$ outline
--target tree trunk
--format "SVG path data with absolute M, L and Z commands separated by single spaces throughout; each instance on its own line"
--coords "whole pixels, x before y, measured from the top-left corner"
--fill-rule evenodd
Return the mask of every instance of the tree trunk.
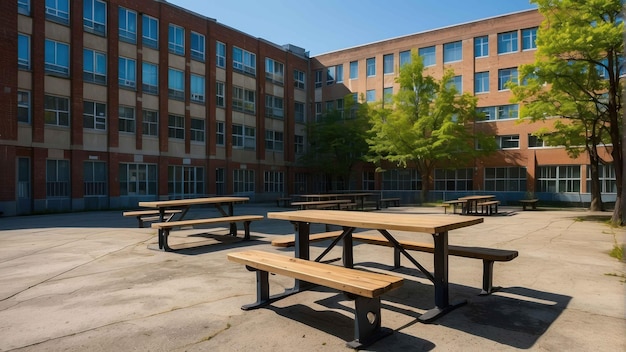
M 429 175 L 427 174 L 421 174 L 422 186 L 420 197 L 420 201 L 422 204 L 428 201 L 428 195 L 430 188 L 429 179 Z
M 599 177 L 599 159 L 597 155 L 595 147 L 589 152 L 590 162 L 591 184 L 591 200 L 589 210 L 594 211 L 603 211 L 604 208 L 601 196 L 601 187 Z

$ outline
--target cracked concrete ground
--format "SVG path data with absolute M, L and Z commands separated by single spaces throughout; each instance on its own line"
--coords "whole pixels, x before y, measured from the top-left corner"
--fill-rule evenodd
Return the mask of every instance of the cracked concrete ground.
M 225 260 L 228 252 L 251 248 L 293 254 L 291 249 L 280 249 L 270 246 L 271 238 L 294 232 L 291 223 L 268 219 L 251 224 L 253 240 L 245 241 L 222 235 L 224 228 L 179 230 L 172 233 L 170 243 L 187 249 L 167 253 L 154 250 L 156 238 L 154 229 L 138 229 L 135 219 L 121 217 L 121 211 L 111 211 L 0 218 L 0 351 L 348 351 L 345 342 L 353 338 L 353 303 L 340 293 L 320 287 L 293 295 L 262 309 L 242 312 L 241 305 L 255 301 L 255 276 L 241 265 Z M 478 260 L 450 257 L 450 300 L 468 299 L 469 303 L 427 325 L 418 321 L 420 314 L 433 306 L 433 286 L 418 270 L 408 266 L 394 271 L 392 249 L 360 244 L 354 250 L 356 268 L 395 274 L 406 278 L 404 286 L 383 296 L 382 324 L 395 332 L 367 348 L 372 351 L 422 351 L 439 350 L 490 351 L 626 351 L 626 281 L 624 264 L 608 255 L 616 243 L 626 243 L 626 231 L 605 225 L 610 213 L 593 213 L 578 209 L 523 211 L 516 207 L 501 207 L 499 215 L 485 217 L 484 223 L 450 232 L 449 243 L 519 250 L 519 257 L 509 263 L 495 263 L 494 283 L 503 289 L 489 296 L 478 296 L 482 280 L 482 263 Z M 263 214 L 286 210 L 267 204 L 248 204 L 236 208 L 237 214 Z M 403 207 L 384 210 L 445 216 L 441 208 Z M 271 277 L 272 293 L 291 286 L 294 280 L 277 275 Z M 431 254 L 415 253 L 419 262 L 432 270 Z M 187 217 L 215 215 L 210 208 L 193 209 Z M 397 237 L 430 240 L 429 234 L 396 233 Z M 312 254 L 321 253 L 325 242 L 313 246 Z M 332 249 L 330 256 L 339 257 L 341 249 Z

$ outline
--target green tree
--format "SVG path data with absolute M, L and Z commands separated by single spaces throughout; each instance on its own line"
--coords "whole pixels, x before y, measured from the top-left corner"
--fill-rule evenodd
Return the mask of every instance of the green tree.
M 455 168 L 470 165 L 474 158 L 489 152 L 495 149 L 495 138 L 474 134 L 471 127 L 478 117 L 476 110 L 476 98 L 468 94 L 460 94 L 450 82 L 455 73 L 449 71 L 439 80 L 424 74 L 424 66 L 421 58 L 416 52 L 412 52 L 411 62 L 402 67 L 396 81 L 400 87 L 399 91 L 389 99 L 391 103 L 370 109 L 371 136 L 368 140 L 370 151 L 367 159 L 379 165 L 386 161 L 403 168 L 412 167 L 416 168 L 422 179 L 421 201 L 426 201 L 435 168 Z M 480 144 L 482 148 L 476 148 L 476 144 Z
M 369 128 L 367 117 L 361 112 L 358 104 L 353 99 L 351 95 L 344 97 L 344 109 L 327 111 L 320 119 L 307 125 L 307 134 L 310 147 L 300 160 L 304 165 L 325 175 L 330 183 L 328 189 L 332 189 L 333 183 L 337 188 L 345 189 L 349 187 L 354 166 L 363 161 L 363 155 L 369 150 L 366 141 L 366 135 Z
M 599 164 L 608 160 L 602 160 L 598 147 L 604 144 L 610 152 L 615 170 L 617 185 L 617 200 L 612 220 L 617 223 L 621 213 L 620 200 L 622 196 L 622 170 L 623 160 L 620 133 L 621 88 L 620 77 L 624 44 L 622 36 L 624 28 L 621 18 L 622 0 L 597 0 L 589 1 L 567 0 L 532 0 L 545 18 L 538 31 L 535 63 L 519 67 L 523 84 L 511 86 L 516 100 L 523 103 L 521 117 L 536 121 L 558 116 L 565 119 L 556 122 L 553 131 L 544 130 L 538 131 L 549 145 L 564 145 L 570 156 L 576 157 L 585 152 L 589 156 L 592 181 L 590 210 L 603 210 L 599 179 Z

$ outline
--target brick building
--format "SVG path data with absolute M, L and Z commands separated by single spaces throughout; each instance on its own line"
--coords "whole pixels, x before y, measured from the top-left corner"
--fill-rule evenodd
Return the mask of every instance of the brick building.
M 429 65 L 428 69 L 435 77 L 450 67 L 457 73 L 456 86 L 479 96 L 479 106 L 490 116 L 488 121 L 477 123 L 475 128 L 488 129 L 498 136 L 502 150 L 469 168 L 436 171 L 433 199 L 447 198 L 446 192 L 495 191 L 505 199 L 517 199 L 532 191 L 545 198 L 570 201 L 587 196 L 586 158 L 570 159 L 562 148 L 544 148 L 541 141 L 528 135 L 539 126 L 517 123 L 517 106 L 509 102 L 510 92 L 502 88 L 503 83 L 516 77 L 518 65 L 533 61 L 534 39 L 541 17 L 535 9 L 401 37 L 309 58 L 305 49 L 292 45 L 277 45 L 160 0 L 60 0 L 53 2 L 21 0 L 0 2 L 0 71 L 2 116 L 0 121 L 0 210 L 6 215 L 89 209 L 132 208 L 141 200 L 227 194 L 249 195 L 254 201 L 274 200 L 278 195 L 323 190 L 323 183 L 298 165 L 298 156 L 306 150 L 306 122 L 328 109 L 338 109 L 345 94 L 363 94 L 369 100 L 381 100 L 385 92 L 393 92 L 398 67 L 412 49 L 418 50 Z M 417 174 L 409 170 L 393 170 L 377 175 L 369 164 L 362 166 L 350 189 L 375 189 L 399 193 L 406 199 L 419 187 Z M 612 195 L 610 168 L 606 168 L 605 193 Z
M 475 123 L 473 128 L 495 135 L 500 149 L 489 157 L 474 160 L 472 165 L 435 170 L 430 200 L 452 199 L 460 195 L 483 192 L 494 194 L 502 201 L 515 200 L 530 196 L 549 201 L 576 203 L 589 203 L 588 156 L 571 159 L 563 148 L 546 146 L 542 140 L 530 135 L 542 127 L 550 128 L 556 118 L 537 123 L 519 122 L 519 105 L 511 102 L 512 92 L 504 86 L 510 80 L 517 80 L 519 65 L 534 62 L 537 30 L 543 18 L 537 10 L 528 10 L 390 39 L 315 56 L 311 66 L 314 87 L 315 115 L 333 109 L 342 109 L 342 98 L 351 93 L 354 99 L 367 102 L 381 101 L 388 94 L 395 94 L 399 88 L 395 82 L 400 66 L 410 58 L 412 50 L 416 50 L 423 59 L 427 74 L 440 79 L 446 70 L 453 69 L 455 74 L 453 82 L 458 90 L 475 95 L 478 99 L 479 110 L 485 114 L 486 120 Z M 381 174 L 375 173 L 371 166 L 364 165 L 362 169 L 362 188 L 380 189 L 387 194 L 403 197 L 405 202 L 413 201 L 422 181 L 416 171 L 408 169 L 386 171 Z M 615 201 L 616 187 L 612 165 L 603 165 L 601 170 L 603 201 Z M 610 160 L 610 155 L 603 149 L 603 159 Z

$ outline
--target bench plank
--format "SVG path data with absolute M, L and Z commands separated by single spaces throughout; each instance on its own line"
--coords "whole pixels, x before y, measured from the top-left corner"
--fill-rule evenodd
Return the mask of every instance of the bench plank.
M 493 265 L 495 261 L 502 262 L 510 261 L 518 257 L 518 251 L 480 247 L 471 247 L 452 245 L 448 245 L 448 252 L 449 255 L 475 259 L 479 259 L 483 261 L 483 285 L 481 295 L 489 294 L 497 290 L 492 286 L 493 278 Z M 381 235 L 371 235 L 360 233 L 352 233 L 353 240 L 375 245 L 379 245 L 393 247 L 393 244 Z M 434 253 L 434 245 L 431 243 L 423 243 L 415 241 L 397 240 L 406 250 L 411 250 L 430 253 Z M 334 231 L 311 235 L 309 239 L 312 242 L 321 241 L 335 238 L 341 235 L 343 231 Z M 273 240 L 272 245 L 283 247 L 295 246 L 295 236 L 282 236 L 275 245 Z M 394 266 L 399 269 L 400 265 L 400 251 L 394 247 Z
M 123 216 L 133 216 L 137 218 L 138 222 L 138 228 L 144 228 L 144 222 L 149 221 L 153 221 L 160 220 L 160 212 L 157 210 L 138 210 L 134 211 L 127 211 L 123 212 Z M 182 210 L 174 209 L 165 210 L 164 214 L 165 214 L 164 220 L 168 221 L 172 219 L 174 215 L 182 213 Z
M 252 250 L 228 254 L 228 259 L 245 265 L 250 269 L 256 270 L 257 296 L 257 302 L 241 308 L 245 310 L 262 307 L 276 300 L 298 292 L 299 290 L 288 290 L 282 295 L 270 297 L 269 278 L 269 273 L 280 274 L 317 285 L 321 285 L 336 289 L 348 294 L 347 297 L 355 300 L 354 341 L 347 342 L 347 346 L 356 349 L 363 348 L 392 333 L 391 329 L 383 328 L 381 322 L 381 299 L 379 295 L 402 286 L 404 279 L 390 275 L 370 272 L 295 258 L 273 253 Z
M 278 254 L 254 250 L 228 253 L 228 259 L 256 269 L 287 276 L 308 282 L 365 297 L 374 298 L 379 296 L 386 292 L 399 287 L 404 283 L 402 278 L 384 274 L 370 272 L 296 258 Z
M 167 222 L 162 222 L 152 223 L 151 227 L 154 228 L 159 229 L 159 248 L 166 251 L 172 250 L 171 249 L 168 244 L 168 238 L 171 230 L 177 227 L 199 225 L 221 223 L 230 223 L 243 222 L 244 226 L 244 240 L 250 240 L 250 224 L 252 221 L 256 221 L 264 219 L 264 217 L 260 215 L 238 215 L 236 216 L 230 216 L 210 218 L 192 219 Z M 231 227 L 231 236 L 237 236 L 236 227 Z
M 533 210 L 536 210 L 537 202 L 538 204 L 539 199 L 526 199 L 522 200 L 519 200 L 522 206 L 524 211 L 525 211 L 527 206 L 531 206 Z

